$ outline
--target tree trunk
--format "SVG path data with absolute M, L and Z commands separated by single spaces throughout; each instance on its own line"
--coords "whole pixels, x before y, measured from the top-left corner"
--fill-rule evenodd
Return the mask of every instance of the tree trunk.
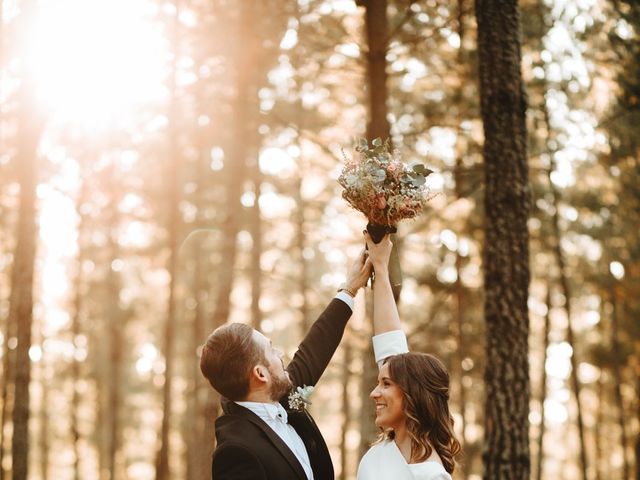
M 0 416 L 0 480 L 5 480 L 5 475 L 11 471 L 5 471 L 3 459 L 5 455 L 5 444 L 7 441 L 5 435 L 5 431 L 9 418 L 12 413 L 13 398 L 14 394 L 15 348 L 10 348 L 11 343 L 16 340 L 16 329 L 17 331 L 16 318 L 10 315 L 6 318 L 6 323 L 3 338 L 6 339 L 3 343 L 2 376 L 0 379 L 2 386 L 1 400 L 2 404 Z
M 42 394 L 40 408 L 40 416 L 39 420 L 40 426 L 39 436 L 38 440 L 40 453 L 40 480 L 48 480 L 50 449 L 50 425 L 48 407 L 49 409 L 50 398 L 49 394 L 50 390 L 50 386 L 47 380 L 47 366 L 45 363 L 45 355 L 42 356 L 41 363 L 41 382 Z
M 210 476 L 211 456 L 215 444 L 213 420 L 203 415 L 204 405 L 210 389 L 202 377 L 199 366 L 197 353 L 206 335 L 204 326 L 205 322 L 205 307 L 207 295 L 207 286 L 205 270 L 206 266 L 202 261 L 204 251 L 199 243 L 194 250 L 193 294 L 197 302 L 193 313 L 191 347 L 189 357 L 192 362 L 190 370 L 190 386 L 188 398 L 187 427 L 185 432 L 187 449 L 185 453 L 187 457 L 187 480 L 198 480 Z
M 390 137 L 390 127 L 387 117 L 388 111 L 387 104 L 388 94 L 386 69 L 387 65 L 386 56 L 389 38 L 387 10 L 387 0 L 357 0 L 356 4 L 365 7 L 365 28 L 367 40 L 366 62 L 367 66 L 368 118 L 366 137 L 370 140 L 379 137 L 384 140 Z M 360 429 L 361 435 L 359 449 L 359 459 L 366 452 L 376 437 L 378 431 L 375 425 L 375 413 L 370 404 L 369 393 L 375 385 L 377 377 L 377 368 L 374 361 L 372 345 L 368 340 L 368 347 L 363 350 L 363 374 L 361 380 L 361 391 L 362 407 L 360 417 Z M 392 282 L 396 302 L 401 292 Z M 372 306 L 368 306 L 367 318 L 372 319 Z
M 168 480 L 172 478 L 169 460 L 171 447 L 170 442 L 170 432 L 172 409 L 172 393 L 174 360 L 173 356 L 174 348 L 176 320 L 176 288 L 178 264 L 178 241 L 181 229 L 181 221 L 179 208 L 181 197 L 181 155 L 179 147 L 178 130 L 179 120 L 178 95 L 176 83 L 177 65 L 179 54 L 179 25 L 180 1 L 176 0 L 175 5 L 176 9 L 172 21 L 172 42 L 174 46 L 174 56 L 169 87 L 170 93 L 168 121 L 167 198 L 166 210 L 168 214 L 166 229 L 168 234 L 167 245 L 169 256 L 166 267 L 169 278 L 166 318 L 165 322 L 163 352 L 165 362 L 164 381 L 162 393 L 163 411 L 160 436 L 160 445 L 156 462 L 156 480 Z
M 261 258 L 263 249 L 262 226 L 262 221 L 260 205 L 260 200 L 262 185 L 262 175 L 259 165 L 259 148 L 257 148 L 253 156 L 254 160 L 251 170 L 254 195 L 254 204 L 251 206 L 249 228 L 252 239 L 251 264 L 251 323 L 254 329 L 261 330 L 262 314 L 260 306 L 260 301 L 262 293 L 262 279 Z M 256 137 L 253 142 L 253 145 L 257 146 L 259 142 Z M 257 136 L 257 131 L 253 131 L 253 136 Z
M 188 410 L 185 433 L 187 474 L 187 480 L 199 480 L 210 475 L 211 457 L 215 443 L 213 435 L 214 427 L 212 420 L 203 415 L 204 405 L 210 388 L 200 372 L 198 358 L 199 349 L 206 335 L 205 327 L 206 305 L 208 296 L 207 274 L 207 263 L 202 259 L 206 258 L 202 239 L 198 239 L 193 245 L 192 262 L 194 267 L 192 279 L 192 294 L 196 302 L 193 311 L 191 345 L 188 356 L 191 360 L 189 380 L 190 386 L 188 398 Z M 201 129 L 198 136 L 198 147 L 200 151 L 200 157 L 197 166 L 197 186 L 194 202 L 197 209 L 196 230 L 205 228 L 206 223 L 205 208 L 206 199 L 205 192 L 207 187 L 206 181 L 210 158 L 204 129 Z M 199 88 L 198 95 L 201 102 L 202 96 Z
M 453 332 L 456 339 L 457 347 L 455 355 L 455 371 L 451 377 L 457 379 L 458 401 L 461 420 L 460 431 L 461 436 L 460 440 L 463 451 L 465 450 L 466 440 L 466 389 L 464 385 L 465 373 L 462 364 L 466 354 L 466 344 L 463 332 L 463 328 L 465 312 L 464 291 L 464 286 L 461 279 L 462 259 L 458 248 L 456 252 L 456 279 L 454 287 L 454 316 L 455 320 L 452 324 Z M 467 66 L 464 59 L 465 19 L 465 0 L 457 0 L 457 23 L 460 45 L 457 55 L 459 74 L 459 89 L 456 101 L 459 114 L 456 120 L 456 133 L 455 154 L 456 162 L 454 174 L 456 197 L 462 198 L 462 190 L 461 173 L 463 169 L 462 159 L 464 154 L 463 147 L 464 132 L 462 125 L 464 119 L 461 113 L 464 100 L 462 89 L 466 76 Z M 459 475 L 463 478 L 467 478 L 473 459 L 468 456 L 464 464 L 459 467 Z
M 636 363 L 635 367 L 636 371 L 635 377 L 636 379 L 635 389 L 636 393 L 636 417 L 638 428 L 638 433 L 636 438 L 635 447 L 635 460 L 636 480 L 640 480 L 640 364 Z
M 295 239 L 298 267 L 298 290 L 301 297 L 299 310 L 300 314 L 300 327 L 301 339 L 305 336 L 311 325 L 310 310 L 308 298 L 309 278 L 309 263 L 305 257 L 305 250 L 307 246 L 306 218 L 308 204 L 303 193 L 303 178 L 309 174 L 311 165 L 306 159 L 302 133 L 305 128 L 305 112 L 302 100 L 304 94 L 303 87 L 304 79 L 298 76 L 301 67 L 306 60 L 303 55 L 307 53 L 298 47 L 292 51 L 291 61 L 296 74 L 295 80 L 296 84 L 295 122 L 297 145 L 299 149 L 298 166 L 298 175 L 295 182 L 295 190 L 294 197 L 296 204 L 296 209 L 293 217 L 296 231 Z M 296 2 L 296 19 L 298 26 L 298 39 L 303 38 L 305 25 L 301 19 L 303 14 L 309 10 L 309 6 L 303 9 L 299 2 Z
M 558 265 L 560 278 L 559 279 L 562 292 L 565 298 L 565 310 L 567 318 L 567 342 L 572 347 L 570 380 L 576 403 L 578 433 L 579 433 L 580 450 L 579 454 L 582 479 L 587 480 L 587 473 L 588 469 L 585 436 L 582 409 L 582 403 L 580 397 L 581 386 L 578 376 L 578 369 L 579 363 L 577 359 L 576 345 L 572 320 L 572 313 L 571 304 L 572 294 L 569 282 L 569 275 L 561 245 L 562 233 L 560 227 L 559 211 L 560 207 L 560 195 L 551 179 L 551 174 L 555 169 L 553 155 L 551 155 L 551 166 L 548 172 L 549 187 L 553 197 L 554 211 L 552 219 L 554 236 L 553 245 L 553 252 Z M 545 115 L 547 119 L 547 125 L 550 130 L 550 126 L 548 116 L 548 111 L 545 107 Z
M 464 384 L 464 370 L 462 366 L 466 353 L 466 344 L 463 333 L 464 315 L 465 308 L 464 305 L 464 288 L 462 284 L 460 276 L 461 272 L 461 257 L 458 251 L 456 253 L 456 281 L 454 285 L 454 300 L 455 302 L 453 314 L 456 320 L 452 322 L 452 326 L 456 340 L 457 348 L 455 353 L 456 375 L 458 382 L 458 396 L 461 420 L 461 442 L 463 449 L 466 439 L 466 390 Z
M 188 354 L 188 378 L 189 386 L 187 390 L 187 408 L 184 420 L 183 438 L 186 446 L 184 453 L 186 468 L 185 479 L 190 480 L 195 480 L 202 477 L 207 471 L 200 469 L 199 454 L 199 449 L 204 449 L 204 445 L 199 443 L 203 433 L 201 427 L 205 420 L 198 417 L 199 407 L 198 394 L 200 375 L 198 364 L 197 352 L 205 335 L 204 328 L 203 307 L 200 303 L 203 281 L 202 255 L 203 251 L 199 242 L 195 242 L 192 255 L 193 272 L 191 290 L 195 303 L 191 325 L 191 336 Z M 196 200 L 196 205 L 200 204 Z
M 258 66 L 258 41 L 254 29 L 259 13 L 255 6 L 241 1 L 237 18 L 237 39 L 242 43 L 235 66 L 235 96 L 233 107 L 234 116 L 232 142 L 232 146 L 229 150 L 229 156 L 225 156 L 224 169 L 226 191 L 224 201 L 226 212 L 221 229 L 222 235 L 220 255 L 221 260 L 216 273 L 217 290 L 214 303 L 215 307 L 209 327 L 213 330 L 227 322 L 230 312 L 230 299 L 234 281 L 234 270 L 237 253 L 236 239 L 239 229 L 242 211 L 241 198 L 246 178 L 247 160 L 251 147 L 245 139 L 255 137 L 253 129 L 257 128 L 252 116 L 258 98 L 257 79 L 260 72 Z M 212 451 L 215 446 L 214 423 L 219 411 L 219 396 L 213 389 L 207 388 L 201 419 L 205 418 L 207 423 L 204 442 Z
M 109 480 L 115 480 L 117 476 L 120 446 L 120 434 L 121 430 L 120 421 L 122 377 L 122 365 L 123 317 L 118 305 L 120 288 L 119 280 L 116 272 L 110 269 L 108 279 L 109 296 L 112 302 L 108 309 L 107 319 L 109 323 L 108 328 L 109 358 L 111 369 L 109 377 L 107 399 L 107 407 L 109 422 L 107 426 L 107 465 Z
M 35 245 L 35 168 L 29 175 L 33 184 L 21 182 L 21 200 L 18 241 L 13 269 L 10 313 L 17 321 L 17 337 L 15 379 L 15 389 L 13 414 L 12 463 L 13 480 L 27 480 L 29 442 L 28 430 L 30 398 L 29 388 L 31 376 L 31 361 L 29 357 L 29 350 L 31 346 L 31 336 L 33 303 L 32 294 Z M 31 161 L 23 157 L 24 167 L 30 168 L 26 165 L 36 166 Z M 36 156 L 34 151 L 32 159 Z
M 465 312 L 464 295 L 464 287 L 460 279 L 461 269 L 461 258 L 460 253 L 456 250 L 456 280 L 454 285 L 453 300 L 454 304 L 452 313 L 454 317 L 451 323 L 452 334 L 456 340 L 457 347 L 453 355 L 452 361 L 454 365 L 451 372 L 451 378 L 455 379 L 457 384 L 457 398 L 461 421 L 460 430 L 460 440 L 462 451 L 465 451 L 466 437 L 466 404 L 467 400 L 466 389 L 464 384 L 465 376 L 465 372 L 463 365 L 467 350 L 463 330 Z M 464 479 L 468 478 L 469 471 L 473 463 L 473 460 L 470 455 L 465 455 L 465 461 L 455 466 L 459 477 Z
M 465 371 L 462 365 L 467 352 L 466 344 L 463 331 L 463 327 L 466 308 L 464 299 L 465 289 L 461 279 L 462 263 L 462 257 L 458 249 L 456 253 L 456 279 L 453 292 L 454 302 L 453 312 L 454 320 L 451 325 L 457 346 L 454 356 L 455 369 L 452 373 L 452 378 L 457 380 L 458 402 L 461 420 L 460 431 L 460 440 L 463 451 L 465 451 L 467 431 L 467 401 L 466 388 L 464 384 L 465 376 Z M 462 92 L 464 83 L 468 77 L 468 66 L 465 61 L 464 44 L 466 31 L 465 24 L 465 4 L 467 0 L 457 0 L 457 22 L 460 45 L 457 55 L 458 78 L 459 82 L 457 95 L 455 97 L 458 113 L 456 120 L 455 164 L 454 172 L 455 192 L 458 199 L 464 197 L 463 180 L 463 170 L 464 142 L 465 133 L 462 127 L 464 119 L 463 114 L 463 103 L 466 101 Z M 465 461 L 457 467 L 458 475 L 464 479 L 468 478 L 474 460 L 471 453 L 467 452 Z
M 541 373 L 540 386 L 540 395 L 539 399 L 540 407 L 540 426 L 538 438 L 538 452 L 536 474 L 537 480 L 543 480 L 544 451 L 544 437 L 546 428 L 545 421 L 545 409 L 544 404 L 547 393 L 547 377 L 546 370 L 547 352 L 549 345 L 549 338 L 551 322 L 550 321 L 550 313 L 552 308 L 551 291 L 551 284 L 549 283 L 547 287 L 547 294 L 546 301 L 547 309 L 544 320 L 543 343 L 543 352 Z
M 389 38 L 389 33 L 387 15 L 387 0 L 368 0 L 355 3 L 365 6 L 365 25 L 367 40 L 367 75 L 368 79 L 367 86 L 367 91 L 369 99 L 369 117 L 367 127 L 367 138 L 371 140 L 378 137 L 384 140 L 389 137 L 390 127 L 387 117 L 387 109 L 388 89 L 387 85 L 386 56 Z
M 636 480 L 640 480 L 640 433 L 636 439 L 635 448 L 636 473 Z
M 367 347 L 363 351 L 363 373 L 361 381 L 361 397 L 360 428 L 361 436 L 359 450 L 359 459 L 363 456 L 376 438 L 378 433 L 378 429 L 375 425 L 375 411 L 371 404 L 369 395 L 376 383 L 378 369 L 375 364 L 372 344 L 368 340 Z
M 619 308 L 615 290 L 612 294 L 611 335 L 611 346 L 613 354 L 613 358 L 612 371 L 614 379 L 614 395 L 616 406 L 618 423 L 620 428 L 620 445 L 622 450 L 623 470 L 623 480 L 629 479 L 630 473 L 630 469 L 626 450 L 627 440 L 626 423 L 624 411 L 624 401 L 622 393 L 622 377 L 619 356 L 621 349 L 618 330 L 619 330 L 618 319 Z
M 493 480 L 512 479 L 526 480 L 530 474 L 530 456 L 528 430 L 528 419 L 530 394 L 528 352 L 529 322 L 528 318 L 529 256 L 527 223 L 530 197 L 526 156 L 525 94 L 520 69 L 520 16 L 517 1 L 476 0 L 475 12 L 477 17 L 481 107 L 485 140 L 483 150 L 485 169 L 485 238 L 483 256 L 486 330 L 485 415 L 484 478 Z
M 607 472 L 608 470 L 605 462 L 608 458 L 608 455 L 603 454 L 603 449 L 601 437 L 603 430 L 604 414 L 604 410 L 606 403 L 604 397 L 604 387 L 603 374 L 601 369 L 597 384 L 597 405 L 596 416 L 594 425 L 595 447 L 594 471 L 595 475 L 595 480 L 601 480 L 602 477 L 601 472 Z
M 81 464 L 79 446 L 80 441 L 79 418 L 80 399 L 79 384 L 81 376 L 81 361 L 79 355 L 80 347 L 78 343 L 80 334 L 82 330 L 82 326 L 84 287 L 84 273 L 83 266 L 86 256 L 85 238 L 86 224 L 86 216 L 83 212 L 83 206 L 87 198 L 87 179 L 84 175 L 80 177 L 84 179 L 81 184 L 79 195 L 76 201 L 76 211 L 79 217 L 78 232 L 78 254 L 76 260 L 74 286 L 73 314 L 71 327 L 72 343 L 74 347 L 74 354 L 71 367 L 72 371 L 72 389 L 70 429 L 74 457 L 73 464 L 73 480 L 80 480 Z
M 98 480 L 109 480 L 110 476 L 107 465 L 107 451 L 108 445 L 107 426 L 109 419 L 106 396 L 108 377 L 109 372 L 102 372 L 99 366 L 96 370 L 95 387 L 97 392 L 95 405 L 96 415 L 93 425 L 96 439 L 96 447 L 98 458 Z M 109 346 L 98 344 L 96 350 L 96 356 L 106 365 L 108 362 L 106 350 Z M 105 335 L 99 335 L 100 341 L 104 343 Z M 98 343 L 95 338 L 92 343 Z
M 570 381 L 572 390 L 576 403 L 577 416 L 576 421 L 578 429 L 580 449 L 579 456 L 582 479 L 587 480 L 587 451 L 584 428 L 582 403 L 580 397 L 581 386 L 577 374 L 579 363 L 577 359 L 576 348 L 572 318 L 571 302 L 572 294 L 568 278 L 569 274 L 561 245 L 562 232 L 560 226 L 559 210 L 561 198 L 560 193 L 551 179 L 552 172 L 556 170 L 554 155 L 558 148 L 551 142 L 555 137 L 555 133 L 551 125 L 549 111 L 545 101 L 546 93 L 550 90 L 545 75 L 541 109 L 544 115 L 545 125 L 547 132 L 547 149 L 551 163 L 547 173 L 549 188 L 553 198 L 554 212 L 552 218 L 552 228 L 554 235 L 551 247 L 559 269 L 559 280 L 561 289 L 565 299 L 565 310 L 567 318 L 567 342 L 572 347 Z M 545 26 L 545 17 L 544 6 L 541 2 L 537 11 L 540 23 Z
M 368 298 L 366 306 L 366 315 L 364 324 L 368 325 L 362 332 L 366 337 L 366 347 L 361 351 L 362 357 L 362 367 L 363 371 L 360 384 L 361 405 L 360 412 L 360 441 L 358 453 L 358 459 L 362 458 L 376 438 L 379 431 L 375 424 L 375 412 L 370 397 L 370 393 L 377 383 L 378 368 L 375 362 L 373 348 L 370 338 L 372 333 L 369 329 L 371 328 L 373 316 L 373 298 Z
M 353 353 L 351 338 L 347 337 L 343 350 L 344 354 L 341 379 L 342 385 L 342 416 L 340 451 L 340 480 L 347 480 L 348 468 L 347 455 L 348 457 L 347 437 L 352 418 L 351 401 L 349 391 L 349 385 L 351 381 L 351 365 Z
M 302 168 L 301 173 L 296 182 L 296 204 L 297 206 L 295 215 L 296 237 L 296 249 L 298 254 L 299 270 L 299 275 L 298 284 L 301 297 L 301 304 L 299 309 L 301 320 L 300 324 L 302 337 L 306 334 L 311 325 L 309 313 L 309 307 L 307 295 L 308 285 L 308 265 L 304 253 L 307 243 L 305 215 L 306 209 L 306 202 L 303 196 L 302 189 L 302 174 L 306 169 Z
M 106 214 L 105 232 L 107 232 L 108 268 L 104 281 L 106 294 L 104 315 L 105 325 L 106 367 L 103 374 L 104 387 L 100 388 L 101 399 L 99 409 L 101 432 L 101 436 L 104 440 L 102 454 L 102 468 L 107 480 L 115 480 L 118 476 L 121 433 L 122 375 L 124 344 L 125 316 L 120 304 L 121 280 L 119 270 L 114 266 L 115 262 L 120 260 L 121 253 L 117 235 L 120 218 L 118 204 L 122 196 L 117 177 L 116 165 L 112 162 L 105 172 L 104 190 L 111 198 Z
M 36 219 L 36 192 L 38 165 L 37 158 L 37 148 L 43 124 L 34 112 L 38 111 L 33 106 L 33 85 L 25 67 L 23 73 L 23 83 L 20 90 L 20 114 L 18 126 L 18 152 L 15 158 L 20 186 L 19 203 L 19 211 L 16 236 L 17 241 L 13 261 L 8 323 L 16 326 L 17 345 L 15 351 L 14 399 L 12 416 L 13 424 L 12 451 L 12 480 L 26 480 L 28 475 L 30 398 L 31 363 L 29 352 L 31 345 L 33 302 L 33 283 L 35 255 L 37 238 Z M 28 0 L 23 6 L 22 27 L 26 28 L 33 14 L 34 3 Z
M 251 130 L 258 127 L 254 124 L 252 115 L 258 96 L 256 81 L 257 49 L 256 35 L 253 30 L 256 22 L 256 8 L 246 2 L 239 3 L 238 24 L 238 37 L 244 46 L 240 49 L 235 67 L 235 97 L 233 109 L 235 120 L 233 124 L 233 144 L 229 156 L 224 165 L 226 190 L 225 197 L 226 213 L 222 228 L 221 262 L 217 274 L 218 287 L 212 321 L 213 328 L 223 325 L 228 319 L 230 312 L 230 300 L 234 279 L 234 269 L 237 252 L 236 238 L 238 233 L 242 208 L 240 200 L 246 178 L 247 160 L 250 150 L 246 138 L 255 138 Z
M 548 177 L 549 187 L 553 197 L 554 211 L 552 218 L 552 226 L 554 234 L 552 250 L 558 265 L 560 278 L 559 279 L 562 292 L 565 298 L 565 310 L 567 318 L 567 342 L 572 347 L 571 364 L 572 365 L 570 377 L 571 383 L 571 387 L 576 403 L 577 417 L 576 421 L 578 428 L 580 448 L 579 456 L 581 472 L 583 480 L 587 480 L 587 461 L 586 446 L 582 408 L 582 404 L 580 397 L 581 386 L 577 374 L 578 364 L 576 352 L 576 347 L 572 322 L 571 300 L 572 296 L 565 259 L 561 247 L 561 243 L 562 233 L 560 228 L 559 211 L 560 195 L 551 179 L 551 174 L 555 169 L 555 163 L 553 159 L 553 151 L 550 151 L 551 165 L 547 173 Z M 543 107 L 547 129 L 551 133 L 551 128 L 548 109 L 545 104 Z

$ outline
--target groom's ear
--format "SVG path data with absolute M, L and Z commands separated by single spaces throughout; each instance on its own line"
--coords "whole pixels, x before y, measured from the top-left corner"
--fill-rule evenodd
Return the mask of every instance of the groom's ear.
M 252 370 L 252 376 L 259 382 L 267 382 L 269 377 L 268 372 L 265 366 L 259 364 L 255 366 L 254 366 Z

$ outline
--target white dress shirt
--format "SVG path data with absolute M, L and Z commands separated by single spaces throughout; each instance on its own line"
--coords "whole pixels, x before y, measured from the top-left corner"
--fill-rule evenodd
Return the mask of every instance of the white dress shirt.
M 352 311 L 354 310 L 355 301 L 353 297 L 347 293 L 343 291 L 339 291 L 334 297 L 341 300 L 349 306 Z

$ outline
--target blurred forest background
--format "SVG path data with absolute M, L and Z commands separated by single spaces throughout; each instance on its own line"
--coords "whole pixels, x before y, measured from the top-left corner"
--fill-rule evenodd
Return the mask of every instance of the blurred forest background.
M 208 479 L 217 399 L 198 371 L 198 349 L 210 330 L 230 320 L 251 323 L 292 355 L 303 334 L 343 281 L 348 264 L 362 246 L 363 216 L 347 208 L 336 180 L 357 136 L 390 136 L 403 159 L 422 162 L 438 172 L 427 179 L 434 197 L 420 219 L 401 225 L 397 240 L 405 276 L 399 306 L 413 349 L 436 353 L 450 369 L 456 430 L 465 450 L 455 479 L 481 479 L 483 469 L 486 358 L 482 259 L 484 211 L 483 125 L 480 104 L 477 6 L 470 0 L 108 0 L 0 0 L 0 312 L 1 378 L 0 479 Z M 640 416 L 640 6 L 636 0 L 520 0 L 522 72 L 527 98 L 530 272 L 528 353 L 530 379 L 529 426 L 531 479 L 640 479 Z M 338 479 L 353 479 L 360 456 L 372 435 L 370 392 L 376 374 L 369 349 L 366 293 L 361 295 L 343 342 L 315 393 L 312 410 L 330 447 Z

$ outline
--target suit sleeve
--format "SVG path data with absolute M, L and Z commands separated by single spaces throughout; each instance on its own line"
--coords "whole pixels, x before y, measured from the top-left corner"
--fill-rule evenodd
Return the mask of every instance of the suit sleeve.
M 347 322 L 352 313 L 351 309 L 344 301 L 334 298 L 312 326 L 300 345 L 292 361 L 287 368 L 294 386 L 314 386 L 322 375 L 342 339 Z
M 233 445 L 226 445 L 218 450 L 214 457 L 212 467 L 212 478 L 216 480 L 268 480 L 265 471 L 256 456 L 244 447 Z

